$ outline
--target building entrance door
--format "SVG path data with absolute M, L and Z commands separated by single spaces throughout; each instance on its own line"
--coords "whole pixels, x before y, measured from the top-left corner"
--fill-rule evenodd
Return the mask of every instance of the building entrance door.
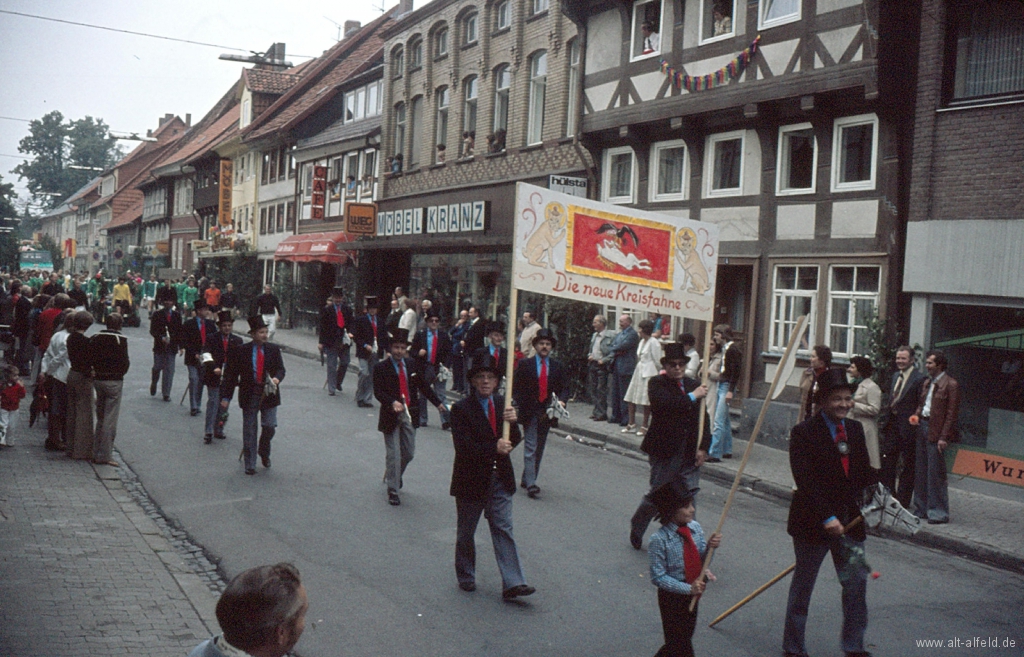
M 754 297 L 756 293 L 756 280 L 755 275 L 756 261 L 737 263 L 737 259 L 731 258 L 732 263 L 720 264 L 717 275 L 714 315 L 714 325 L 727 324 L 731 326 L 735 340 L 744 352 L 740 389 L 742 396 L 746 397 L 749 393 L 753 347 Z

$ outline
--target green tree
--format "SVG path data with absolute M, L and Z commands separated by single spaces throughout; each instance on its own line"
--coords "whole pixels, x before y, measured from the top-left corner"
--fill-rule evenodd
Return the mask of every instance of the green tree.
M 117 146 L 116 139 L 110 136 L 108 127 L 102 120 L 88 117 L 74 121 L 66 120 L 60 112 L 55 110 L 30 123 L 29 134 L 19 142 L 19 151 L 33 158 L 17 166 L 14 170 L 21 179 L 25 179 L 34 200 L 47 208 L 55 207 L 68 198 L 95 176 L 101 170 L 111 167 L 124 155 Z
M 18 263 L 17 231 L 12 230 L 0 232 L 0 266 L 9 270 L 16 268 Z M 4 228 L 10 228 L 13 221 L 17 216 L 17 211 L 14 202 L 16 196 L 13 184 L 2 182 L 2 176 L 0 176 L 0 220 L 3 220 Z
M 60 269 L 64 260 L 63 252 L 61 247 L 49 234 L 43 234 L 39 240 L 40 250 L 47 251 L 51 254 L 51 263 L 53 263 L 55 268 Z

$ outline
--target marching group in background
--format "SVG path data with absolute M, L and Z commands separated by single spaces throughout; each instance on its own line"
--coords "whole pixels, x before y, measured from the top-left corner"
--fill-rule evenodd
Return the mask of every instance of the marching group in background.
M 379 404 L 378 429 L 384 436 L 386 501 L 398 507 L 406 469 L 414 458 L 416 429 L 429 424 L 428 401 L 438 409 L 440 428 L 451 431 L 455 453 L 450 491 L 457 508 L 455 565 L 458 587 L 475 591 L 475 532 L 482 514 L 488 522 L 506 601 L 535 593 L 524 577 L 513 535 L 512 497 L 518 487 L 509 453 L 523 443 L 523 471 L 518 483 L 532 499 L 541 495 L 538 477 L 549 431 L 564 416 L 571 385 L 566 365 L 551 356 L 558 339 L 530 310 L 522 314 L 516 344 L 505 346 L 505 325 L 485 319 L 476 305 L 464 309 L 448 331 L 429 300 L 415 301 L 396 289 L 385 317 L 375 296 L 364 298 L 365 313 L 357 317 L 339 286 L 319 313 L 318 344 L 327 372 L 326 392 L 332 397 L 342 392 L 354 344 L 359 370 L 354 402 L 364 409 Z M 122 324 L 148 310 L 153 356 L 149 394 L 170 402 L 176 357 L 184 354 L 191 416 L 204 415 L 204 443 L 224 438 L 229 406 L 237 390 L 241 412 L 244 473 L 255 475 L 257 459 L 269 469 L 285 370 L 281 348 L 271 341 L 282 310 L 269 285 L 250 307 L 248 343 L 233 333 L 239 303 L 231 287 L 187 277 L 177 283 L 125 275 L 110 290 L 102 277 L 30 276 L 26 281 L 8 279 L 0 303 L 1 340 L 7 363 L 0 372 L 0 445 L 9 444 L 16 414 L 27 387 L 33 389 L 32 423 L 39 412 L 48 412 L 46 449 L 66 451 L 70 457 L 111 465 L 124 376 L 130 365 Z M 915 369 L 915 349 L 900 346 L 885 403 L 870 358 L 854 356 L 845 370 L 834 366 L 828 346 L 810 348 L 810 367 L 802 374 L 799 422 L 792 430 L 789 456 L 796 486 L 787 523 L 797 561 L 786 610 L 783 644 L 785 656 L 803 656 L 808 606 L 821 561 L 831 551 L 843 588 L 842 648 L 848 656 L 865 655 L 866 572 L 842 573 L 840 553 L 851 541 L 862 550 L 865 533 L 858 521 L 862 491 L 879 480 L 920 518 L 936 524 L 950 521 L 943 450 L 958 439 L 959 388 L 939 350 L 925 354 L 926 375 Z M 729 402 L 738 391 L 743 353 L 728 325 L 714 326 L 708 363 L 703 363 L 692 334 L 667 341 L 668 322 L 657 317 L 638 321 L 623 313 L 614 331 L 603 315 L 595 315 L 587 359 L 586 393 L 593 403 L 592 420 L 609 422 L 643 438 L 640 449 L 650 457 L 649 487 L 630 520 L 629 542 L 638 551 L 651 520 L 659 517 L 663 527 L 652 535 L 648 548 L 652 583 L 656 586 L 666 642 L 658 655 L 692 655 L 696 604 L 710 575 L 701 566 L 704 554 L 721 543 L 720 534 L 706 536 L 694 517 L 702 464 L 733 457 Z M 299 590 L 298 574 L 279 564 L 261 575 L 283 578 Z M 510 391 L 502 381 L 510 347 L 516 371 Z M 447 381 L 462 398 L 448 406 Z M 85 334 L 98 319 L 106 328 L 90 337 Z

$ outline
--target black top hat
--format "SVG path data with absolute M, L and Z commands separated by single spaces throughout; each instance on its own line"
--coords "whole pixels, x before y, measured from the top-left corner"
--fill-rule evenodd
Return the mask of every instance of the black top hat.
M 480 349 L 473 356 L 467 376 L 470 380 L 478 373 L 484 371 L 488 371 L 493 373 L 500 378 L 504 375 L 497 360 L 485 349 Z
M 248 317 L 248 321 L 249 326 L 249 332 L 252 333 L 262 328 L 268 328 L 268 326 L 264 320 L 262 315 L 256 315 Z
M 663 352 L 663 356 L 661 360 L 663 364 L 667 361 L 685 360 L 689 360 L 689 357 L 687 356 L 685 347 L 683 344 L 676 342 L 672 342 L 664 345 Z
M 365 296 L 364 299 L 364 306 L 368 309 L 373 308 L 375 309 L 379 307 L 378 300 L 378 296 Z
M 345 297 L 345 292 L 343 286 L 334 286 L 332 290 L 332 297 Z
M 396 328 L 389 332 L 390 344 L 399 343 L 409 344 L 408 335 L 408 329 L 400 328 Z
M 536 344 L 538 340 L 545 339 L 550 340 L 553 347 L 557 344 L 557 340 L 551 330 L 547 328 L 540 328 L 532 339 L 531 344 L 534 345 Z
M 496 321 L 492 321 L 487 324 L 485 328 L 485 334 L 489 335 L 494 332 L 502 333 L 500 334 L 505 335 L 505 327 L 503 323 Z
M 232 311 L 228 310 L 223 310 L 218 313 L 218 323 L 222 323 L 229 322 L 233 323 L 234 319 L 233 316 Z
M 671 521 L 675 513 L 678 509 L 686 506 L 693 501 L 693 496 L 681 480 L 677 479 L 666 483 L 654 490 L 651 495 L 651 501 L 658 510 L 658 514 L 663 524 Z
M 426 311 L 425 315 L 425 319 L 429 321 L 429 320 L 434 319 L 440 319 L 440 314 L 435 310 L 431 309 Z
M 815 404 L 821 404 L 833 392 L 837 390 L 844 389 L 854 392 L 854 385 L 848 381 L 846 370 L 839 368 L 829 368 L 818 376 L 815 381 L 815 391 L 813 400 Z
M 207 303 L 202 297 L 198 297 L 195 301 L 193 306 L 196 311 L 209 307 Z

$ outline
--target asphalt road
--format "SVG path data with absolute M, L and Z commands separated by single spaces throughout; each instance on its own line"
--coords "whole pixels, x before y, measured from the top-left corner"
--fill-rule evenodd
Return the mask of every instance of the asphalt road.
M 477 532 L 477 592 L 465 594 L 456 587 L 454 565 L 455 501 L 448 495 L 453 451 L 450 436 L 439 429 L 436 412 L 431 408 L 431 426 L 418 431 L 416 457 L 406 474 L 401 507 L 389 507 L 383 485 L 384 452 L 374 410 L 357 409 L 352 398 L 357 378 L 349 373 L 341 396 L 330 398 L 322 389 L 325 371 L 317 362 L 285 355 L 287 370 L 271 469 L 245 477 L 240 462 L 240 411 L 233 402 L 225 441 L 203 444 L 203 417 L 190 418 L 187 403 L 178 405 L 188 373 L 179 357 L 171 404 L 147 393 L 152 356 L 145 327 L 128 330 L 133 366 L 127 377 L 116 446 L 162 509 L 219 559 L 229 575 L 256 564 L 288 560 L 300 567 L 310 595 L 309 624 L 296 652 L 304 656 L 629 656 L 654 654 L 662 642 L 655 589 L 649 582 L 646 551 L 635 551 L 628 545 L 628 520 L 647 482 L 647 463 L 552 437 L 538 479 L 544 493 L 538 501 L 515 495 L 515 534 L 527 579 L 539 590 L 533 597 L 506 604 L 484 521 Z M 869 582 L 869 649 L 876 655 L 1024 655 L 1024 577 L 898 541 L 869 537 L 867 559 L 881 577 Z M 735 500 L 711 570 L 719 577 L 702 600 L 695 642 L 698 654 L 728 657 L 780 655 L 788 578 L 711 630 L 706 623 L 794 561 L 785 528 L 786 507 L 743 492 Z M 812 655 L 840 655 L 840 588 L 830 564 L 823 567 L 812 603 L 806 646 Z M 728 490 L 708 482 L 698 497 L 698 518 L 709 532 L 716 524 Z M 916 648 L 915 640 L 973 640 L 1015 641 L 1014 648 Z M 522 469 L 522 449 L 512 453 L 517 473 Z

